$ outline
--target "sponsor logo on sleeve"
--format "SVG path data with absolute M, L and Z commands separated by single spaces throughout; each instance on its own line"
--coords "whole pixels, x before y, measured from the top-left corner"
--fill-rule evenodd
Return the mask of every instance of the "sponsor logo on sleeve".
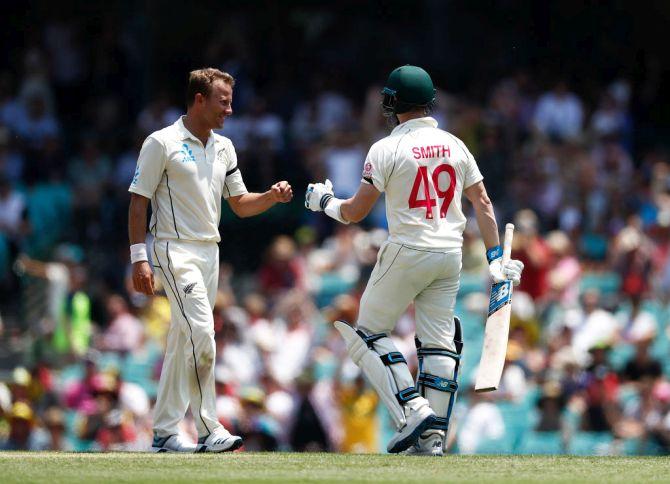
M 140 168 L 141 167 L 137 166 L 132 180 L 131 183 L 132 186 L 134 186 L 137 184 L 140 173 Z
M 371 178 L 372 176 L 373 167 L 371 163 L 370 162 L 366 162 L 364 166 L 363 175 L 364 178 Z

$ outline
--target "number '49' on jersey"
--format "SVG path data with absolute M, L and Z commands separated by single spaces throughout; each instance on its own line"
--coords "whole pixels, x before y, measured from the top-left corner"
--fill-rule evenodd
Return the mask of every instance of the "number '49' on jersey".
M 429 116 L 408 121 L 397 126 L 390 135 L 374 144 L 371 148 L 365 161 L 362 180 L 373 185 L 386 195 L 386 209 L 390 234 L 389 240 L 412 247 L 432 249 L 461 248 L 466 219 L 463 213 L 461 202 L 463 190 L 483 179 L 472 154 L 458 138 L 437 127 L 437 121 Z

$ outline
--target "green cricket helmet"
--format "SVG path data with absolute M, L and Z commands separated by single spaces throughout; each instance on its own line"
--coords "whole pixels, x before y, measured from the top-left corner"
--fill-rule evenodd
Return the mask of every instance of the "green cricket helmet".
M 429 110 L 434 105 L 436 91 L 430 76 L 425 70 L 416 66 L 406 65 L 397 68 L 391 72 L 385 86 L 382 91 L 383 98 L 382 107 L 384 115 L 388 117 L 407 112 L 413 109 L 423 107 Z

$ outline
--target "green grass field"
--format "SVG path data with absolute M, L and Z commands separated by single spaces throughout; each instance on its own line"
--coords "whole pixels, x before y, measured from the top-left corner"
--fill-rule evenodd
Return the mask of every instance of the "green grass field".
M 441 458 L 377 455 L 301 454 L 291 453 L 244 453 L 209 455 L 139 454 L 124 453 L 90 454 L 55 453 L 22 453 L 0 453 L 0 482 L 7 483 L 47 482 L 51 483 L 98 482 L 102 481 L 135 482 L 165 481 L 170 482 L 204 481 L 233 482 L 445 482 L 544 482 L 670 482 L 670 457 L 580 457 L 558 456 L 448 456 Z

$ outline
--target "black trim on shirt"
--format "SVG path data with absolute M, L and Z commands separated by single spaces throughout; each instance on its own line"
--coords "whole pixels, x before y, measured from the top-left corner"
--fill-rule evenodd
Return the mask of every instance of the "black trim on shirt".
M 154 195 L 152 198 L 152 211 L 155 204 L 155 209 L 156 209 L 154 213 L 155 218 L 154 223 L 152 227 L 150 227 L 149 232 L 153 234 L 155 238 L 157 235 L 157 231 L 158 215 L 159 207 L 156 195 L 154 191 Z
M 170 187 L 169 184 L 169 178 L 167 174 L 167 172 L 165 172 L 167 188 L 168 188 L 168 192 L 170 200 L 173 222 L 176 234 L 178 239 L 180 239 L 180 235 L 177 228 L 175 214 L 173 204 Z
M 236 165 L 236 167 L 226 172 L 225 176 L 227 177 L 236 172 L 237 170 L 238 172 L 238 168 Z

